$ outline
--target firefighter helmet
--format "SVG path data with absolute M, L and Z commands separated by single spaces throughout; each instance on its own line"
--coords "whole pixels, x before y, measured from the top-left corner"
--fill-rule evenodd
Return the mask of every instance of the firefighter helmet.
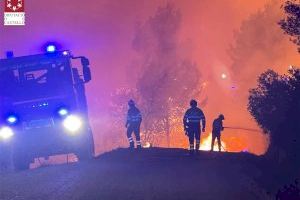
M 224 120 L 225 120 L 225 118 L 223 114 L 220 114 L 219 117 L 219 119 Z
M 128 105 L 131 106 L 135 106 L 135 102 L 131 99 L 128 101 Z
M 192 107 L 196 107 L 197 105 L 197 101 L 193 99 L 190 101 L 190 106 Z

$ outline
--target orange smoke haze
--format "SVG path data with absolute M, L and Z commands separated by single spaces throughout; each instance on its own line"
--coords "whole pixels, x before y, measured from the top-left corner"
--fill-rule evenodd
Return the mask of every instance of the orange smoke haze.
M 247 110 L 247 99 L 248 91 L 251 87 L 255 87 L 257 76 L 266 69 L 271 68 L 282 73 L 286 71 L 289 65 L 299 65 L 297 49 L 289 40 L 288 36 L 284 35 L 277 24 L 283 12 L 280 8 L 282 1 L 272 0 L 175 0 L 171 1 L 161 0 L 92 0 L 88 1 L 78 0 L 54 0 L 45 2 L 37 0 L 26 1 L 26 27 L 8 27 L 0 26 L 0 52 L 4 54 L 6 50 L 14 50 L 16 56 L 39 53 L 41 52 L 40 46 L 46 42 L 54 40 L 60 42 L 65 49 L 71 49 L 75 55 L 84 55 L 90 58 L 93 75 L 93 81 L 87 85 L 87 93 L 91 118 L 97 151 L 102 152 L 127 144 L 125 130 L 113 130 L 111 125 L 116 119 L 110 114 L 111 94 L 119 88 L 135 88 L 143 70 L 139 66 L 139 57 L 132 47 L 132 43 L 137 22 L 143 23 L 150 17 L 154 15 L 158 7 L 165 7 L 169 1 L 181 14 L 181 23 L 177 37 L 180 48 L 177 53 L 197 63 L 205 89 L 201 95 L 207 97 L 207 103 L 202 107 L 207 116 L 208 128 L 202 139 L 209 137 L 207 133 L 211 132 L 211 121 L 222 112 L 226 119 L 223 123 L 227 126 L 259 129 Z M 262 133 L 231 129 L 226 129 L 223 134 L 224 145 L 228 151 L 241 151 L 245 150 L 257 154 L 263 154 L 268 146 L 268 138 Z M 171 135 L 171 147 L 187 147 L 187 140 L 180 128 L 172 127 L 176 134 Z M 119 116 L 125 117 L 125 113 L 120 111 Z M 189 99 L 185 99 L 188 108 Z M 0 12 L 4 12 L 1 6 Z M 126 104 L 125 98 L 122 103 Z

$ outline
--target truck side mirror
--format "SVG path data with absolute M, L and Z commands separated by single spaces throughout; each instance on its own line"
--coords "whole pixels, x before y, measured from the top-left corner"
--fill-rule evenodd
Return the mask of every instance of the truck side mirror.
M 92 78 L 91 75 L 91 71 L 89 67 L 90 63 L 88 59 L 86 57 L 82 57 L 81 59 L 81 63 L 83 67 L 83 73 L 84 81 L 85 83 L 89 82 Z
M 89 67 L 87 66 L 83 66 L 83 73 L 84 81 L 85 83 L 89 82 L 92 78 L 91 75 L 91 71 Z
M 86 57 L 83 57 L 82 56 L 81 61 L 82 66 L 86 67 L 84 66 L 89 66 L 90 65 L 89 61 Z

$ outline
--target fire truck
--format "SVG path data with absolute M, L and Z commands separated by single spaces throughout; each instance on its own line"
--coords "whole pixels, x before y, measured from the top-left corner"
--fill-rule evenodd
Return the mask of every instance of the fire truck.
M 42 54 L 16 57 L 12 54 L 5 59 L 0 59 L 0 142 L 10 142 L 12 150 L 12 158 L 15 170 L 24 170 L 29 168 L 30 164 L 36 158 L 43 157 L 47 158 L 54 155 L 74 153 L 80 161 L 92 158 L 94 154 L 94 145 L 93 136 L 89 121 L 87 101 L 85 93 L 85 84 L 91 81 L 91 73 L 89 65 L 89 60 L 83 56 L 74 57 L 70 51 L 56 51 L 55 46 L 49 45 L 46 53 Z M 73 66 L 77 63 L 77 67 Z

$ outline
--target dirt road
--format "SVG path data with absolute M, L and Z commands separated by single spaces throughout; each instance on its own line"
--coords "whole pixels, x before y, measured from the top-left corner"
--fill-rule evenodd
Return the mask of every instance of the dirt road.
M 257 188 L 253 178 L 260 173 L 254 166 L 249 164 L 248 160 L 254 157 L 249 155 L 227 154 L 225 153 L 221 155 L 214 153 L 202 152 L 199 156 L 191 157 L 187 156 L 185 150 L 173 149 L 144 149 L 140 152 L 131 152 L 127 150 L 121 149 L 104 154 L 93 160 L 85 162 L 43 167 L 37 169 L 14 173 L 4 173 L 0 174 L 0 199 L 11 200 L 34 200 L 41 199 L 45 200 L 76 199 L 118 199 L 122 200 L 161 199 L 181 199 L 185 200 L 192 199 L 244 199 L 266 199 L 264 192 Z

